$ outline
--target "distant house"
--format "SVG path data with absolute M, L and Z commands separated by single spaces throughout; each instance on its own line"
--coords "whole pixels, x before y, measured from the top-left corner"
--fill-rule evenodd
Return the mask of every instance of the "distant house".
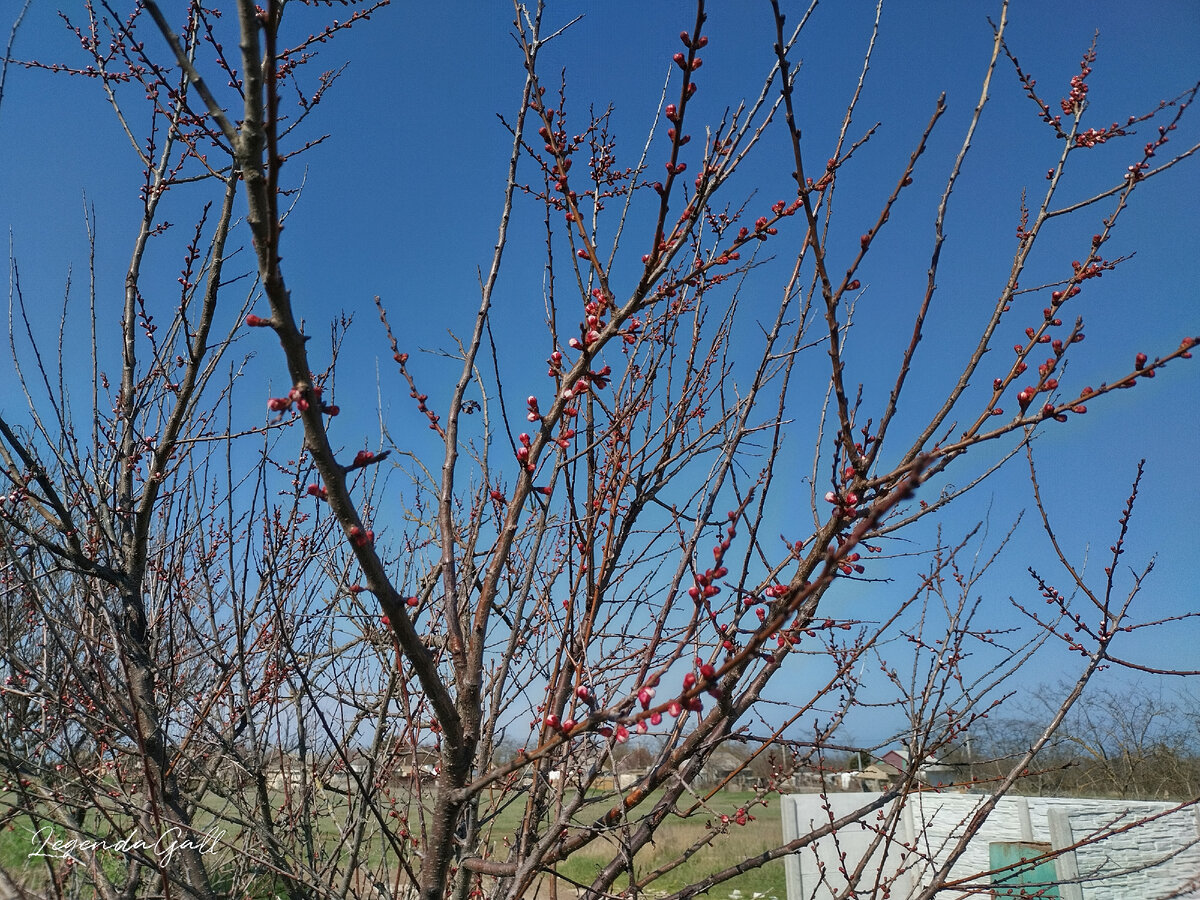
M 884 761 L 877 761 L 856 774 L 861 790 L 873 792 L 884 792 L 888 790 L 901 771 L 896 766 Z
M 263 772 L 267 785 L 275 790 L 296 789 L 301 787 L 305 778 L 302 762 L 298 755 L 291 752 L 274 749 L 265 756 L 263 764 Z
M 882 762 L 894 768 L 897 772 L 907 770 L 909 761 L 909 754 L 907 750 L 892 750 L 885 754 L 880 758 Z
M 635 755 L 630 755 L 616 761 L 614 776 L 615 785 L 616 789 L 625 789 L 631 787 L 648 774 L 649 769 L 644 760 Z
M 274 749 L 264 757 L 263 772 L 268 786 L 275 790 L 297 790 L 306 784 L 319 791 L 328 790 L 343 794 L 370 780 L 376 785 L 386 783 L 395 786 L 411 783 L 414 779 L 424 781 L 437 777 L 440 755 L 433 747 L 398 745 L 390 752 L 381 752 L 375 756 L 365 748 L 353 748 L 343 753 L 335 753 L 319 756 L 309 755 L 304 766 L 298 754 Z
M 723 785 L 726 789 L 743 790 L 751 786 L 755 778 L 748 766 L 745 758 L 728 749 L 719 748 L 710 755 L 698 778 L 704 784 L 712 786 Z
M 932 787 L 941 787 L 968 783 L 970 779 L 968 764 L 943 762 L 930 754 L 918 768 L 916 774 L 917 778 Z M 895 769 L 897 773 L 909 770 L 909 753 L 907 749 L 890 751 L 882 757 L 881 762 Z
M 828 789 L 830 773 L 815 769 L 803 768 L 793 771 L 791 775 L 779 781 L 781 789 L 792 792 L 817 793 Z
M 421 745 L 415 746 L 397 746 L 383 764 L 387 772 L 388 781 L 393 784 L 400 782 L 410 782 L 415 779 L 423 781 L 435 778 L 440 768 L 440 755 L 436 748 Z
M 634 785 L 648 774 L 655 757 L 645 748 L 624 748 L 621 752 L 611 753 L 606 745 L 598 743 L 589 748 L 581 745 L 577 755 L 573 756 L 568 767 L 564 769 L 555 768 L 544 771 L 543 776 L 553 785 L 565 780 L 572 785 L 582 785 L 586 779 L 590 788 L 596 790 L 624 790 Z
M 318 783 L 323 787 L 331 788 L 339 792 L 344 792 L 351 787 L 368 778 L 372 770 L 372 761 L 368 753 L 360 749 L 355 749 L 344 755 L 338 754 L 325 759 L 316 767 Z
M 556 768 L 545 771 L 545 776 L 552 785 L 564 781 L 572 785 L 580 785 L 594 772 L 599 773 L 588 782 L 591 787 L 603 790 L 612 790 L 615 786 L 615 778 L 608 769 L 602 756 L 607 756 L 599 744 L 584 744 L 573 753 L 566 768 Z

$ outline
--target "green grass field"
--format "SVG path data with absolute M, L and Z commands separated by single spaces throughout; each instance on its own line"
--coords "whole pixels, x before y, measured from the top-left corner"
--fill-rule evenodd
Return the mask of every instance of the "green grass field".
M 780 807 L 776 797 L 767 807 L 757 806 L 747 810 L 754 818 L 742 826 L 731 823 L 728 832 L 700 850 L 649 886 L 651 892 L 672 892 L 745 859 L 778 846 L 782 839 Z M 753 793 L 720 792 L 708 803 L 708 810 L 700 810 L 688 818 L 667 818 L 652 843 L 640 852 L 634 862 L 635 875 L 639 879 L 683 854 L 709 832 L 708 822 L 718 826 L 721 813 L 733 817 L 739 807 L 746 807 L 753 799 Z M 743 900 L 758 896 L 783 900 L 786 896 L 783 860 L 776 860 L 714 887 L 708 896 L 724 899 L 737 891 Z M 572 882 L 589 884 L 596 872 L 619 852 L 619 835 L 617 831 L 611 839 L 600 839 L 558 867 L 560 895 L 573 896 L 565 891 Z M 520 811 L 510 807 L 492 823 L 492 836 L 512 835 L 516 828 Z M 627 887 L 628 879 L 627 875 L 618 880 L 616 889 Z M 659 795 L 653 794 L 644 803 L 651 806 Z
M 691 855 L 686 861 L 657 879 L 648 889 L 650 893 L 670 893 L 742 860 L 777 846 L 781 840 L 780 810 L 776 797 L 768 806 L 751 806 L 747 810 L 754 818 L 742 826 L 730 822 L 729 831 Z M 663 823 L 653 842 L 639 853 L 633 864 L 634 877 L 640 879 L 684 854 L 710 831 L 709 823 L 717 825 L 722 814 L 734 817 L 739 807 L 747 807 L 754 798 L 751 793 L 721 792 L 711 799 L 707 807 L 686 818 L 670 817 Z M 46 874 L 39 861 L 28 856 L 32 847 L 27 821 L 0 832 L 0 864 L 9 875 L 34 891 L 43 886 Z M 600 838 L 558 867 L 558 897 L 573 898 L 572 884 L 589 884 L 597 871 L 619 853 L 620 832 L 615 829 L 611 837 Z M 714 887 L 707 896 L 719 898 L 737 897 L 746 900 L 786 897 L 783 861 L 777 860 Z M 515 833 L 523 807 L 517 802 L 485 825 L 485 834 L 499 855 L 503 857 L 503 836 Z M 337 811 L 330 809 L 330 815 L 319 818 L 319 828 L 331 847 L 337 841 Z M 274 895 L 267 878 L 256 896 L 266 900 Z M 230 829 L 227 847 L 237 847 L 239 842 L 235 829 Z M 628 886 L 629 874 L 622 875 L 615 884 L 618 890 Z M 538 897 L 549 896 L 549 878 L 540 886 Z M 379 842 L 373 842 L 368 859 L 378 859 Z M 115 857 L 113 875 L 120 879 L 121 863 Z M 645 803 L 652 804 L 658 795 L 652 795 Z

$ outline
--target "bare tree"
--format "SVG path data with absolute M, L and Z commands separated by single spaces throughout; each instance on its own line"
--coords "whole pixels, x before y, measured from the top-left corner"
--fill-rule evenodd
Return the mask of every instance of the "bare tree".
M 5 631 L 5 817 L 42 839 L 38 877 L 3 868 L 10 889 L 65 896 L 524 897 L 568 883 L 583 897 L 640 896 L 700 852 L 721 846 L 753 813 L 722 810 L 718 786 L 703 786 L 710 759 L 735 747 L 732 777 L 753 772 L 761 804 L 795 771 L 853 751 L 835 737 L 853 711 L 882 701 L 903 711 L 911 764 L 890 794 L 768 852 L 725 858 L 669 896 L 689 898 L 809 845 L 921 789 L 918 769 L 996 709 L 1007 678 L 1046 643 L 1062 642 L 1080 661 L 1045 726 L 987 786 L 989 798 L 967 824 L 968 837 L 1039 758 L 1100 667 L 1140 665 L 1113 649 L 1128 630 L 1191 623 L 1188 615 L 1134 615 L 1148 567 L 1128 575 L 1117 568 L 1138 486 L 1122 511 L 1112 563 L 1097 582 L 1057 540 L 1034 467 L 1034 439 L 1191 357 L 1191 335 L 1127 362 L 1105 359 L 1104 383 L 1086 387 L 1064 371 L 1086 335 L 1079 298 L 1122 270 L 1108 247 L 1142 187 L 1188 161 L 1199 145 L 1176 139 L 1197 87 L 1118 124 L 1097 124 L 1087 91 L 1094 46 L 1059 98 L 1040 89 L 1006 42 L 1009 6 L 1001 3 L 972 116 L 930 201 L 926 275 L 899 291 L 908 321 L 886 348 L 855 347 L 873 254 L 925 172 L 922 158 L 947 109 L 944 95 L 931 105 L 864 227 L 839 212 L 855 188 L 855 160 L 877 131 L 854 123 L 879 31 L 877 17 L 850 100 L 820 151 L 806 137 L 796 64 L 812 27 L 809 10 L 790 23 L 777 1 L 758 11 L 773 27 L 750 94 L 710 120 L 698 110 L 699 74 L 711 36 L 703 0 L 688 14 L 651 132 L 633 155 L 618 154 L 610 111 L 576 113 L 565 81 L 547 81 L 542 59 L 571 29 L 545 26 L 543 6 L 514 5 L 515 63 L 526 75 L 507 127 L 511 140 L 494 253 L 481 269 L 475 319 L 447 352 L 458 374 L 445 386 L 406 350 L 403 324 L 376 299 L 395 367 L 380 390 L 406 392 L 438 447 L 398 427 L 371 450 L 332 431 L 346 320 L 324 342 L 298 314 L 284 253 L 284 223 L 298 182 L 293 159 L 324 138 L 306 130 L 337 74 L 308 75 L 313 48 L 372 18 L 381 2 L 310 30 L 311 12 L 279 0 L 167 9 L 147 0 L 122 12 L 90 6 L 76 30 L 86 63 L 27 63 L 95 80 L 137 153 L 145 181 L 115 346 L 109 347 L 104 284 L 89 285 L 90 382 L 81 401 L 64 318 L 53 361 L 13 259 L 10 331 L 22 407 L 0 413 Z M 1054 150 L 1019 203 L 1011 247 L 969 249 L 1010 259 L 967 339 L 957 338 L 934 397 L 912 384 L 934 322 L 948 213 L 1000 69 L 1008 67 Z M 1024 627 L 996 628 L 979 597 L 1009 538 L 925 528 L 1025 448 L 1034 500 L 1071 590 L 1033 573 L 1043 607 L 1015 598 Z M 517 206 L 537 209 L 545 266 L 526 293 L 525 339 L 507 342 L 497 302 Z M 771 139 L 786 146 L 787 195 L 763 198 L 739 178 Z M 677 857 L 648 864 L 644 852 L 670 821 L 709 823 Z M 1039 256 L 1046 233 L 1064 219 L 1089 223 L 1074 262 Z M 177 281 L 162 281 L 169 205 L 172 219 L 194 215 Z M 619 747 L 638 734 L 658 738 L 635 782 L 613 778 Z M 901 539 L 926 541 L 914 583 L 886 586 L 876 572 L 911 552 Z M 1067 175 L 1115 145 L 1103 188 L 1079 192 Z M 265 354 L 285 388 L 261 397 L 248 347 Z M 867 612 L 835 612 L 838 595 L 858 589 L 881 597 Z M 966 836 L 921 895 L 942 891 Z M 814 689 L 778 695 L 803 664 Z M 788 479 L 808 450 L 802 499 Z M 894 804 L 877 834 L 888 842 L 900 813 Z M 862 891 L 888 892 L 862 865 Z M 265 399 L 268 418 L 246 422 Z
M 1197 748 L 1194 734 L 1183 705 L 1160 684 L 1137 682 L 1126 685 L 1095 686 L 1073 709 L 1038 762 L 1038 773 L 1022 780 L 1022 789 L 1036 788 L 1037 793 L 1145 799 L 1193 799 L 1197 794 Z M 1037 705 L 1017 717 L 1014 709 L 1005 717 L 983 723 L 976 745 L 989 771 L 1008 764 L 1014 754 L 1045 728 L 1046 719 L 1057 707 L 1063 686 L 1044 686 L 1033 695 Z

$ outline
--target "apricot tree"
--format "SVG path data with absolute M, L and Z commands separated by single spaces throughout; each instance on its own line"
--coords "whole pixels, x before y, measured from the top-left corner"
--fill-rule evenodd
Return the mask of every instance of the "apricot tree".
M 836 89 L 798 64 L 823 23 L 817 6 L 786 15 L 778 0 L 736 13 L 760 21 L 752 52 L 698 0 L 673 46 L 657 48 L 669 77 L 627 102 L 654 119 L 639 148 L 617 143 L 619 108 L 579 103 L 556 54 L 586 54 L 577 23 L 552 5 L 514 5 L 512 64 L 525 74 L 501 126 L 510 143 L 486 197 L 444 185 L 444 203 L 466 217 L 499 203 L 491 258 L 455 262 L 478 270 L 476 307 L 437 354 L 417 354 L 413 329 L 449 308 L 340 271 L 345 297 L 376 297 L 378 335 L 337 317 L 327 341 L 313 339 L 338 312 L 292 274 L 289 241 L 304 255 L 323 253 L 305 216 L 301 159 L 319 160 L 323 111 L 337 103 L 339 68 L 312 75 L 318 49 L 389 22 L 380 1 L 312 26 L 327 4 L 191 2 L 176 9 L 145 0 L 120 10 L 88 3 L 65 16 L 83 60 L 25 63 L 94 84 L 117 118 L 141 169 L 134 246 L 118 282 L 93 265 L 82 358 L 65 305 L 55 361 L 13 256 L 10 330 L 17 379 L 0 416 L 4 574 L 6 823 L 73 845 L 39 855 L 40 880 L 4 867 L 10 887 L 91 895 L 524 897 L 570 882 L 581 896 L 697 895 L 863 822 L 890 843 L 901 799 L 922 789 L 919 770 L 1003 700 L 1006 679 L 1053 644 L 1077 666 L 1046 726 L 1002 773 L 977 785 L 992 805 L 1026 773 L 1096 672 L 1111 665 L 1166 669 L 1118 650 L 1130 630 L 1191 624 L 1187 609 L 1139 612 L 1135 601 L 1150 569 L 1120 569 L 1141 469 L 1103 574 L 1087 571 L 1056 529 L 1033 448 L 1077 424 L 1103 415 L 1114 394 L 1190 390 L 1173 380 L 1197 338 L 1181 333 L 1159 347 L 1120 346 L 1121 333 L 1142 315 L 1129 301 L 1087 312 L 1132 263 L 1120 235 L 1143 192 L 1182 171 L 1199 145 L 1185 132 L 1196 87 L 1117 119 L 1089 89 L 1100 51 L 1085 45 L 1063 85 L 1040 85 L 1010 42 L 1009 5 L 1001 2 L 953 150 L 939 144 L 949 110 L 946 94 L 916 97 L 896 115 L 918 123 L 903 140 L 859 121 L 883 27 L 877 11 L 834 119 L 808 119 Z M 717 847 L 804 772 L 858 750 L 839 737 L 861 711 L 895 706 L 912 763 L 887 793 L 795 840 L 716 862 L 680 887 L 673 875 L 687 859 Z M 1061 576 L 1035 570 L 1024 597 L 981 600 L 1006 543 L 947 515 L 1022 466 Z M 979 174 L 1006 237 L 960 247 L 950 229 L 998 86 L 1026 101 L 1032 160 L 1012 185 L 997 158 Z M 409 398 L 364 447 L 371 391 L 343 371 L 372 343 L 388 347 L 379 396 Z M 705 821 L 697 841 L 665 860 L 646 854 L 665 823 Z M 755 801 L 726 810 L 720 783 L 757 770 Z M 618 773 L 615 749 L 644 735 L 649 765 Z M 848 861 L 862 891 L 885 897 L 893 876 Z M 923 897 L 944 889 L 952 861 L 929 859 Z M 710 760 L 733 746 L 738 766 L 713 785 Z M 110 303 L 120 283 L 119 339 L 109 346 Z M 371 191 L 348 154 L 345 191 Z M 457 139 L 427 133 L 425 153 L 445 153 Z M 1114 414 L 1088 440 L 1102 443 L 1123 426 Z M 1176 235 L 1195 224 L 1162 217 L 1151 224 Z M 976 274 L 946 273 L 955 252 Z M 131 832 L 179 839 L 122 844 Z

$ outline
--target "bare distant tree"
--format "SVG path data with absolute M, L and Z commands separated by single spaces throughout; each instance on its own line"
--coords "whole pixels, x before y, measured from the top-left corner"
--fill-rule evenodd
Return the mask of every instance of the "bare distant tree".
M 1194 799 L 1200 791 L 1200 748 L 1183 704 L 1162 687 L 1137 682 L 1121 686 L 1096 686 L 1076 704 L 1037 764 L 1037 772 L 1022 781 L 1023 790 L 1034 786 L 1038 793 L 1141 799 Z M 1017 718 L 1013 709 L 1008 715 L 982 723 L 974 745 L 980 756 L 980 770 L 1003 768 L 1041 732 L 1060 701 L 1061 686 L 1045 686 L 1035 694 L 1037 705 Z

